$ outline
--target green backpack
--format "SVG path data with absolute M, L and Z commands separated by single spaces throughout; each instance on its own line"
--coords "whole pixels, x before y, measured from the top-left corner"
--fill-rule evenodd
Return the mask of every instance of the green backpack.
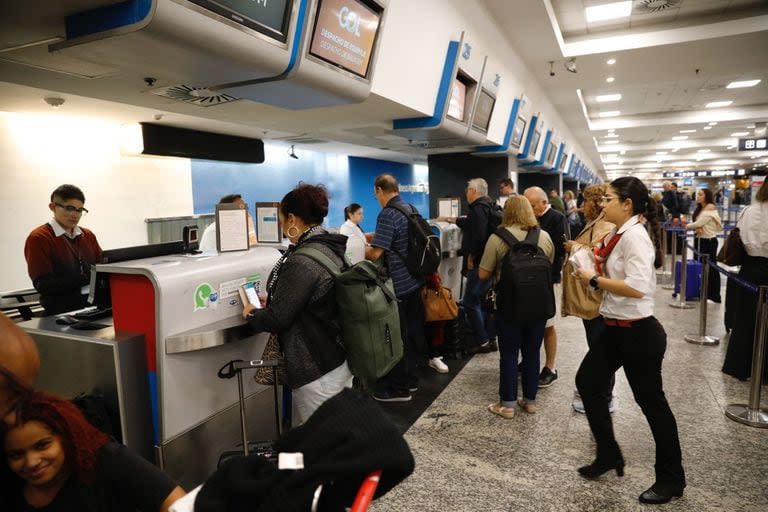
M 342 331 L 341 338 L 347 354 L 347 361 L 353 375 L 367 382 L 373 381 L 387 374 L 403 356 L 403 343 L 401 337 L 398 304 L 391 278 L 384 280 L 379 276 L 379 268 L 376 263 L 364 260 L 350 266 L 341 267 L 320 251 L 310 247 L 301 247 L 293 254 L 303 254 L 327 269 L 334 278 L 336 299 Z

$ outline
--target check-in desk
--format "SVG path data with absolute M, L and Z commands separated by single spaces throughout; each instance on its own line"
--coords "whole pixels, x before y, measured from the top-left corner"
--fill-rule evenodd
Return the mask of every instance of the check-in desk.
M 96 271 L 109 274 L 115 330 L 142 333 L 146 341 L 146 373 L 153 439 L 158 464 L 188 489 L 199 484 L 215 469 L 219 454 L 235 446 L 240 438 L 237 381 L 217 378 L 218 369 L 232 359 L 258 359 L 268 338 L 266 332 L 254 336 L 243 319 L 238 287 L 248 280 L 265 282 L 280 253 L 275 248 L 257 247 L 248 251 L 210 255 L 174 255 L 98 265 Z M 275 439 L 272 391 L 248 378 L 244 380 L 250 439 Z
M 460 228 L 454 224 L 435 220 L 428 221 L 432 228 L 433 232 L 440 238 L 441 252 L 441 261 L 438 270 L 443 285 L 451 289 L 455 301 L 459 301 L 460 297 L 462 277 L 461 275 L 462 261 L 462 257 L 460 254 L 462 239 L 462 232 Z
M 55 316 L 31 319 L 20 324 L 33 338 L 40 354 L 41 368 L 36 387 L 71 400 L 82 393 L 89 394 L 95 392 L 102 395 L 108 406 L 119 412 L 119 425 L 123 443 L 150 461 L 154 461 L 148 388 L 146 376 L 146 363 L 144 338 L 141 334 L 115 333 L 111 319 L 101 319 L 96 322 L 104 328 L 89 330 L 78 330 L 66 325 L 57 325 Z

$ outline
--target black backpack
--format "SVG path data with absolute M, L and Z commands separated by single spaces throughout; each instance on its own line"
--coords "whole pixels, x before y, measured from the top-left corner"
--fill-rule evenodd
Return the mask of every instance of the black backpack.
M 493 233 L 502 225 L 503 213 L 503 209 L 497 202 L 492 202 L 489 206 L 488 219 L 488 223 L 489 227 L 488 236 Z
M 540 232 L 539 228 L 529 230 L 524 241 L 519 241 L 506 229 L 502 227 L 493 232 L 509 246 L 509 250 L 502 260 L 500 278 L 496 286 L 496 294 L 497 314 L 502 315 L 505 320 L 512 324 L 521 324 L 533 321 L 543 321 L 555 316 L 555 301 L 552 278 L 552 266 L 549 259 L 538 246 Z
M 412 275 L 423 278 L 436 272 L 441 260 L 441 251 L 439 237 L 433 232 L 431 227 L 418 212 L 414 207 L 410 205 L 411 211 L 399 205 L 391 205 L 386 208 L 392 208 L 402 213 L 408 219 L 408 235 L 407 258 L 393 250 L 404 262 L 408 270 Z

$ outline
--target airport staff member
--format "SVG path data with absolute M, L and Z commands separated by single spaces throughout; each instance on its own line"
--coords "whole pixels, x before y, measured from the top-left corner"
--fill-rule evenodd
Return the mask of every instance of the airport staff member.
M 88 210 L 84 208 L 85 198 L 83 192 L 75 185 L 65 184 L 55 189 L 51 195 L 48 207 L 53 213 L 53 219 L 33 230 L 27 238 L 24 251 L 28 267 L 28 272 L 34 287 L 40 294 L 40 301 L 47 315 L 57 314 L 82 308 L 86 305 L 87 291 L 86 287 L 90 279 L 90 266 L 102 260 L 102 250 L 93 232 L 78 225 L 82 217 Z
M 198 248 L 201 252 L 217 252 L 216 229 L 216 223 L 215 221 L 204 229 Z M 230 194 L 222 197 L 219 201 L 219 204 L 235 204 L 242 209 L 247 209 L 247 205 L 240 194 Z M 257 245 L 257 238 L 254 223 L 249 212 L 247 217 L 249 242 L 251 246 Z

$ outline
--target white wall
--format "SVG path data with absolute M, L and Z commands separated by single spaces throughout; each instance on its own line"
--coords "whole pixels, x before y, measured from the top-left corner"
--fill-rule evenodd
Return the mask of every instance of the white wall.
M 84 192 L 89 213 L 80 224 L 94 231 L 103 249 L 143 244 L 148 243 L 144 218 L 153 217 L 189 215 L 193 213 L 190 162 L 187 158 L 122 157 L 119 152 L 119 124 L 53 115 L 46 116 L 0 112 L 0 263 L 0 291 L 31 287 L 23 252 L 25 239 L 33 228 L 50 220 L 51 214 L 47 207 L 51 193 L 59 184 L 70 183 L 79 186 Z

